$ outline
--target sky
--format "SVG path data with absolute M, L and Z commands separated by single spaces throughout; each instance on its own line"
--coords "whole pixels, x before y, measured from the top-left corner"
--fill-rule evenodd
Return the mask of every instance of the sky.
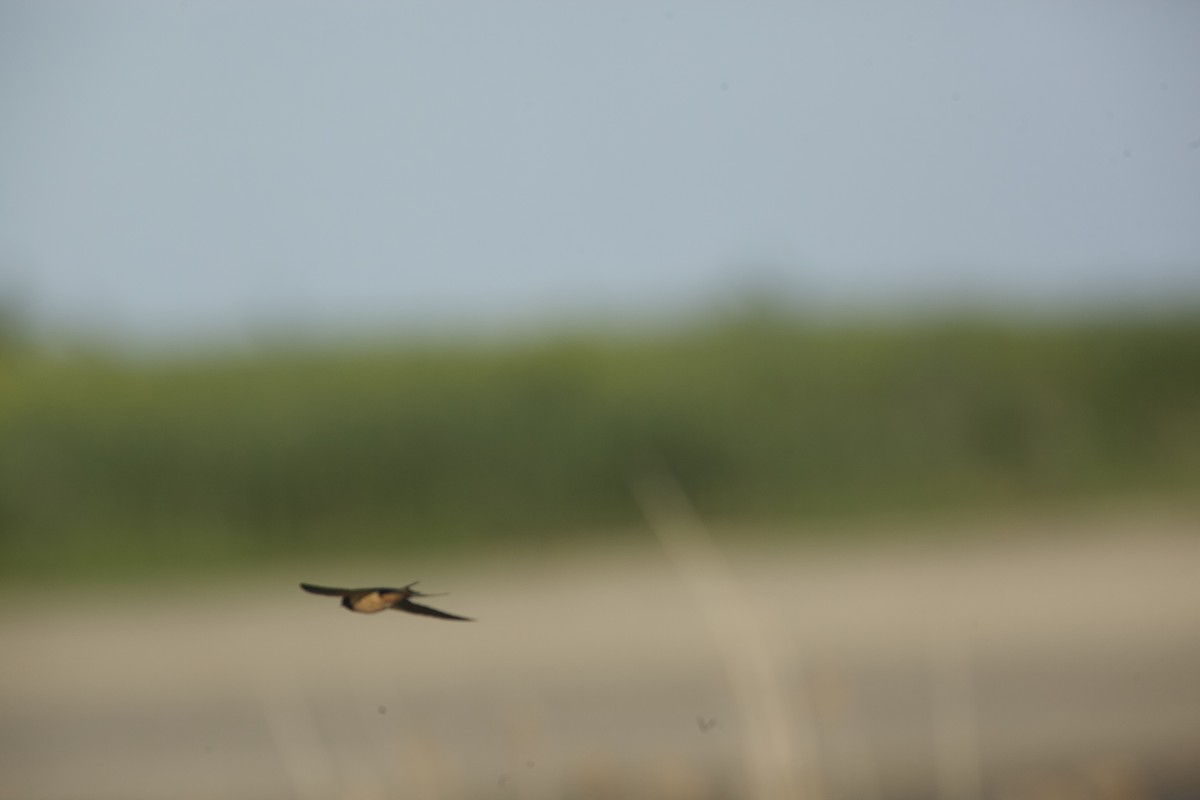
M 761 288 L 826 308 L 978 297 L 1042 307 L 1200 292 L 1200 2 L 1082 0 L 1007 2 L 564 2 L 219 0 L 0 0 L 0 288 L 45 325 L 152 341 L 224 337 L 275 325 L 316 329 L 453 327 L 670 313 Z

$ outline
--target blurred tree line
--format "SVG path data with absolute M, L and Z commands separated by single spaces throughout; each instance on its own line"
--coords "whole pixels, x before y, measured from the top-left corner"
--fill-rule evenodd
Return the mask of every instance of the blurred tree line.
M 933 507 L 970 507 L 1148 491 L 1184 496 L 1200 484 L 1200 322 L 1195 318 L 1016 324 L 945 322 L 810 324 L 785 314 L 762 312 L 704 322 L 666 332 L 549 336 L 542 340 L 497 343 L 371 344 L 171 358 L 51 355 L 0 345 L 0 571 L 27 575 L 245 562 L 294 555 L 464 548 L 609 533 L 641 525 L 628 483 L 645 469 L 667 467 L 679 477 L 706 516 L 728 523 L 785 523 L 824 514 L 905 512 Z

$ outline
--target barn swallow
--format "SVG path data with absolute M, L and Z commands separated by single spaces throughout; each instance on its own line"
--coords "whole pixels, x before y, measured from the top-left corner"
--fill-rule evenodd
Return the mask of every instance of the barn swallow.
M 412 588 L 415 582 L 398 589 L 392 588 L 374 588 L 350 589 L 330 588 L 301 582 L 300 587 L 310 593 L 329 596 L 338 596 L 342 598 L 341 605 L 348 610 L 360 613 L 375 613 L 388 609 L 394 609 L 416 614 L 452 620 L 474 621 L 468 618 L 451 614 L 429 607 L 411 602 L 408 598 L 417 597 L 437 596 L 422 593 Z

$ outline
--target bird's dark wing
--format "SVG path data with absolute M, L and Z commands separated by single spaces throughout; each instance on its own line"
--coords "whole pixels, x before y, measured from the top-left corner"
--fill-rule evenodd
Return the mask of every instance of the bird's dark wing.
M 465 621 L 474 621 L 470 618 L 464 617 L 451 614 L 426 606 L 414 603 L 406 599 L 394 603 L 392 607 L 398 610 L 406 611 L 411 613 L 445 619 Z
M 333 596 L 346 596 L 354 592 L 355 590 L 325 587 L 317 585 L 305 583 L 300 583 L 300 587 L 307 592 L 320 595 Z

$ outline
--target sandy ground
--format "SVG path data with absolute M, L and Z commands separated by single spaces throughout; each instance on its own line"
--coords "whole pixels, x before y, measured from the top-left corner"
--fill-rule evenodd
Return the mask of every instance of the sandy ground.
M 1200 528 L 1195 518 L 1146 515 L 1102 520 L 1010 524 L 970 537 L 925 537 L 916 544 L 849 549 L 741 548 L 710 572 L 670 559 L 651 542 L 644 552 L 596 553 L 469 566 L 374 564 L 271 574 L 253 586 L 106 600 L 21 596 L 8 602 L 0 623 L 0 798 L 115 798 L 632 797 L 798 796 L 811 798 L 1042 796 L 1027 787 L 1064 771 L 1131 796 L 1160 770 L 1200 764 Z M 479 621 L 454 623 L 399 614 L 350 615 L 332 601 L 302 594 L 295 581 L 401 583 L 417 578 L 431 591 L 453 591 L 436 604 Z

